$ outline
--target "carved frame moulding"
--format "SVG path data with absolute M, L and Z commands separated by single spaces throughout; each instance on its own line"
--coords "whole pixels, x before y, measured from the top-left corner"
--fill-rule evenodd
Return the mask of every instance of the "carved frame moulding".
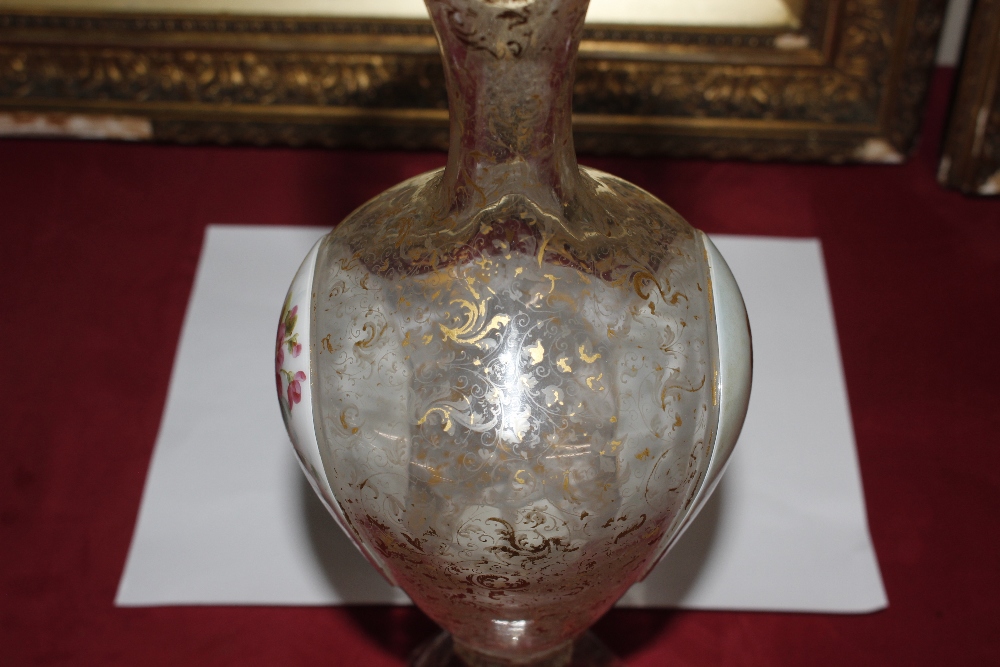
M 978 0 L 972 13 L 965 45 L 956 93 L 951 110 L 938 177 L 941 184 L 958 189 L 967 194 L 1000 195 L 1000 0 Z
M 161 141 L 444 149 L 447 145 L 447 101 L 436 42 L 429 21 L 49 12 L 0 10 L 0 114 L 83 115 L 98 122 L 149 127 L 137 136 Z M 574 94 L 576 146 L 582 153 L 873 162 L 901 162 L 914 145 L 946 0 L 806 0 L 796 28 L 686 28 L 659 26 L 588 25 L 582 42 Z

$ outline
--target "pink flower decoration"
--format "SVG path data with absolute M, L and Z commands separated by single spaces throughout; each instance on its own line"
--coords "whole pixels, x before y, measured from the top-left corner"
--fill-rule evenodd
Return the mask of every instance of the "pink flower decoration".
M 281 369 L 284 359 L 283 345 L 286 329 L 284 322 L 280 322 L 277 333 L 275 357 L 275 367 L 276 373 Z
M 295 331 L 297 320 L 298 305 L 288 308 L 292 296 L 289 295 L 282 310 L 277 333 L 275 355 L 275 362 L 276 384 L 279 397 L 283 397 L 282 386 L 282 374 L 288 384 L 284 394 L 287 398 L 287 405 L 290 413 L 295 403 L 301 402 L 301 382 L 306 381 L 306 374 L 302 371 L 293 373 L 283 367 L 285 359 L 285 349 L 287 345 L 287 352 L 294 358 L 299 357 L 302 351 L 302 346 L 298 341 L 298 335 Z
M 306 380 L 306 374 L 302 371 L 297 371 L 293 377 L 289 382 L 287 390 L 287 394 L 289 407 L 290 412 L 295 404 L 301 402 L 301 382 Z

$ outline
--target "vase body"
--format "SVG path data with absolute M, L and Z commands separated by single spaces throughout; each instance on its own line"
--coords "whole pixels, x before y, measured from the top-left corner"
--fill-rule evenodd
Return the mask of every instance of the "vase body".
M 342 526 L 374 565 L 447 631 L 467 654 L 528 663 L 558 655 L 662 556 L 712 488 L 741 425 L 749 389 L 749 338 L 736 284 L 706 237 L 652 195 L 618 178 L 576 165 L 570 129 L 572 69 L 587 2 L 564 0 L 428 2 L 445 58 L 452 118 L 448 167 L 408 180 L 367 203 L 338 225 L 309 255 L 286 305 L 279 334 L 278 387 L 289 429 L 309 476 Z M 292 369 L 288 357 L 308 341 L 308 367 Z M 726 326 L 740 330 L 721 334 L 719 296 L 730 305 Z

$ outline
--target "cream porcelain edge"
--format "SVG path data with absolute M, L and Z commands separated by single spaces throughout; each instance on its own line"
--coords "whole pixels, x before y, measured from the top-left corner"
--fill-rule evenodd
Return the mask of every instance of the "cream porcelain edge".
M 340 528 L 360 552 L 391 585 L 397 585 L 388 570 L 377 556 L 364 547 L 354 535 L 333 494 L 322 461 L 315 429 L 313 405 L 313 380 L 315 376 L 312 367 L 312 346 L 318 343 L 312 339 L 312 289 L 318 251 L 324 239 L 320 239 L 312 248 L 300 266 L 289 288 L 290 305 L 299 305 L 300 318 L 298 326 L 302 340 L 307 342 L 308 351 L 298 357 L 307 378 L 298 408 L 290 411 L 288 431 L 300 465 L 308 481 Z
M 718 342 L 719 374 L 717 382 L 719 401 L 719 422 L 711 460 L 705 476 L 705 480 L 694 502 L 697 509 L 709 496 L 723 473 L 738 439 L 747 413 L 752 383 L 752 338 L 748 316 L 740 289 L 726 261 L 707 235 L 699 231 L 707 252 L 713 295 Z
M 709 464 L 704 474 L 704 479 L 691 502 L 692 510 L 684 517 L 683 522 L 663 543 L 661 552 L 652 560 L 639 580 L 645 579 L 692 523 L 720 480 L 736 444 L 745 419 L 750 396 L 752 375 L 752 346 L 749 322 L 743 298 L 734 276 L 721 253 L 704 232 L 697 230 L 704 246 L 709 268 L 710 283 L 709 288 L 713 303 L 713 314 L 715 319 L 718 351 L 718 374 L 716 380 L 718 402 L 718 422 Z

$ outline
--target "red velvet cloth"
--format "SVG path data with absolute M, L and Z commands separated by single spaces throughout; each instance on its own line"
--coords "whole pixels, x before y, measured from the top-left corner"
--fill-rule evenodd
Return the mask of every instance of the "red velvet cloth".
M 165 399 L 171 367 L 206 223 L 331 225 L 368 198 L 409 176 L 443 164 L 442 154 L 168 146 L 56 141 L 0 140 L 0 296 L 3 378 L 0 393 L 0 663 L 11 665 L 402 665 L 409 650 L 436 630 L 415 608 L 314 608 L 194 607 L 117 609 L 113 605 Z M 1000 661 L 1000 451 L 997 433 L 1000 428 L 1000 200 L 970 200 L 936 185 L 934 175 L 951 74 L 945 71 L 936 80 L 921 150 L 904 166 L 828 166 L 610 158 L 581 160 L 635 182 L 658 195 L 707 232 L 821 237 L 827 263 L 874 542 L 890 599 L 890 609 L 869 615 L 844 615 L 613 610 L 597 625 L 596 632 L 632 665 L 975 665 Z

